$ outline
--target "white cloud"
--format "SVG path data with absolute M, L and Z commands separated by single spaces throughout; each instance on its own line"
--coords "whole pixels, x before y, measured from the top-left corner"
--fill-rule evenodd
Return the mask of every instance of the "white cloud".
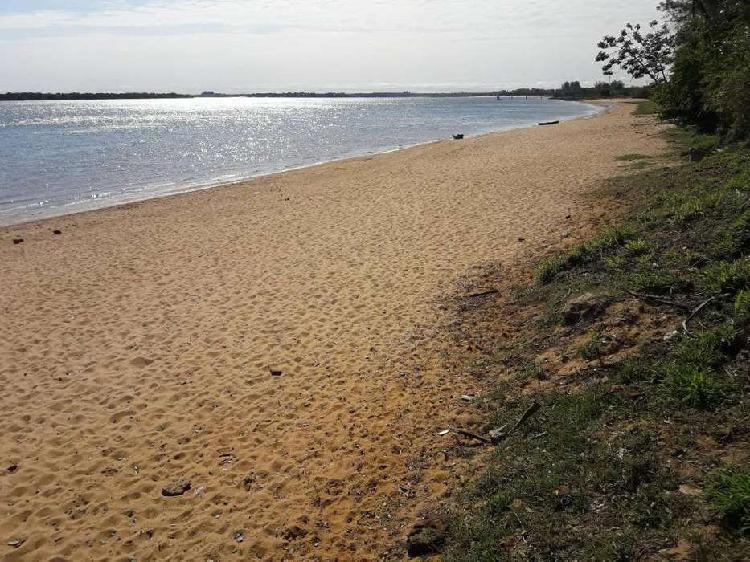
M 614 1 L 558 0 L 281 0 L 159 0 L 132 7 L 124 0 L 92 12 L 50 10 L 0 16 L 0 89 L 121 89 L 192 90 L 206 88 L 231 91 L 267 89 L 318 88 L 372 89 L 385 84 L 401 87 L 494 87 L 537 83 L 554 84 L 563 79 L 593 80 L 599 73 L 593 59 L 596 39 L 628 20 L 653 19 L 655 0 Z

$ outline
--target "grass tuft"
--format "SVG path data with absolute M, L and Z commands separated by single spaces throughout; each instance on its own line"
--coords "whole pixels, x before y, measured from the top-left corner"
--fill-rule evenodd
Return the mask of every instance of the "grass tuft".
M 750 289 L 750 261 L 744 259 L 731 262 L 723 261 L 713 264 L 706 268 L 703 273 L 703 285 L 706 290 L 714 294 L 728 293 L 733 294 L 737 293 L 738 291 Z
M 604 354 L 605 346 L 605 342 L 600 334 L 594 334 L 590 340 L 582 346 L 579 352 L 580 355 L 584 360 L 591 361 L 601 358 Z
M 625 162 L 630 162 L 642 160 L 647 160 L 651 158 L 649 156 L 637 153 L 628 153 L 630 154 L 625 154 L 617 157 L 615 160 Z
M 721 403 L 725 393 L 725 388 L 711 371 L 690 365 L 678 364 L 672 364 L 667 367 L 669 387 L 674 398 L 687 406 L 706 410 L 714 408 Z
M 617 249 L 625 245 L 634 235 L 634 231 L 631 227 L 624 226 L 606 229 L 601 235 L 589 242 L 575 247 L 567 255 L 550 258 L 541 262 L 536 270 L 535 278 L 539 285 L 545 285 L 551 283 L 561 272 L 594 263 L 605 257 Z
M 626 284 L 631 290 L 642 293 L 662 295 L 667 295 L 683 291 L 688 287 L 688 283 L 684 280 L 667 271 L 637 271 L 626 275 Z
M 709 497 L 727 526 L 743 534 L 750 534 L 750 472 L 746 471 L 735 472 L 727 470 L 723 470 L 713 475 L 713 481 L 709 489 Z

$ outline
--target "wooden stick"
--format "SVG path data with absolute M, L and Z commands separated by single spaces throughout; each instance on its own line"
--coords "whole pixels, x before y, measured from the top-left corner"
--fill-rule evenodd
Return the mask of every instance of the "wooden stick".
M 642 300 L 651 300 L 663 304 L 674 307 L 679 308 L 683 310 L 690 310 L 690 307 L 688 305 L 671 300 L 663 298 L 657 295 L 644 294 L 633 292 L 635 291 L 626 290 L 627 293 L 633 296 Z
M 485 444 L 492 444 L 492 440 L 488 439 L 484 437 L 460 428 L 449 428 L 454 432 L 461 435 L 477 440 Z
M 706 300 L 699 305 L 694 309 L 691 312 L 682 322 L 682 328 L 686 335 L 691 335 L 688 326 L 689 322 L 696 316 L 708 305 L 714 301 L 724 296 L 725 295 L 719 296 L 714 296 Z
M 477 298 L 492 295 L 499 293 L 499 289 L 492 289 L 481 292 L 473 293 L 466 296 L 466 298 Z
M 450 430 L 456 433 L 476 440 L 488 445 L 495 445 L 507 439 L 515 431 L 537 412 L 541 409 L 541 404 L 535 401 L 527 409 L 512 427 L 510 430 L 497 436 L 488 438 L 460 428 L 451 427 Z
M 522 425 L 538 411 L 541 409 L 541 404 L 535 401 L 534 401 L 509 431 L 491 440 L 494 445 L 506 439 L 517 429 Z

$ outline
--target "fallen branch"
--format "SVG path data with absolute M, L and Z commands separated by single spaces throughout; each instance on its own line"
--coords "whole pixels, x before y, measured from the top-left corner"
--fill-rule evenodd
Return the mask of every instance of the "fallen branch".
M 492 440 L 479 435 L 460 428 L 450 428 L 453 432 L 479 441 L 485 444 L 492 444 Z
M 537 412 L 541 409 L 541 404 L 535 401 L 529 407 L 509 431 L 502 433 L 491 438 L 492 444 L 497 444 L 506 439 Z
M 481 292 L 473 293 L 466 296 L 466 298 L 479 298 L 481 297 L 493 295 L 499 293 L 499 289 L 491 289 Z
M 535 401 L 529 407 L 508 431 L 494 434 L 494 436 L 492 431 L 489 438 L 477 434 L 460 428 L 450 428 L 450 430 L 457 434 L 479 441 L 484 444 L 489 445 L 495 445 L 505 440 L 537 412 L 541 409 L 541 404 Z
M 729 295 L 717 295 L 719 296 L 714 296 L 704 301 L 691 311 L 689 315 L 683 320 L 682 325 L 683 330 L 686 335 L 691 335 L 688 326 L 691 321 L 707 306 L 713 302 Z
M 686 304 L 678 302 L 655 295 L 638 293 L 633 291 L 627 290 L 625 291 L 632 296 L 641 300 L 650 300 L 662 304 L 689 311 L 690 307 Z

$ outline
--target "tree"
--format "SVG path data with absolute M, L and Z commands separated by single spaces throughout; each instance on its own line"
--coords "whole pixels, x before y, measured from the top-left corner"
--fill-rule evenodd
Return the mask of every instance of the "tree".
M 744 16 L 746 19 L 750 14 L 750 4 L 745 0 L 663 0 L 659 5 L 659 9 L 669 14 L 675 22 L 682 24 L 688 21 L 696 19 L 702 19 L 714 25 L 719 25 L 724 22 Z
M 667 13 L 676 27 L 675 43 L 676 57 L 671 81 L 657 91 L 657 100 L 664 106 L 664 116 L 686 123 L 693 124 L 708 132 L 718 132 L 729 138 L 747 138 L 750 134 L 750 3 L 746 0 L 665 0 L 660 5 L 660 9 Z
M 580 98 L 584 97 L 584 92 L 582 87 L 580 81 L 566 82 L 562 86 L 560 91 L 561 97 L 566 98 Z
M 667 73 L 673 61 L 675 40 L 674 36 L 666 24 L 661 25 L 656 21 L 652 21 L 649 25 L 650 31 L 643 34 L 641 25 L 628 23 L 617 36 L 607 35 L 598 44 L 600 51 L 596 58 L 596 62 L 604 62 L 603 71 L 605 75 L 611 76 L 614 68 L 618 66 L 636 79 L 648 77 L 657 84 L 668 82 L 668 77 Z

